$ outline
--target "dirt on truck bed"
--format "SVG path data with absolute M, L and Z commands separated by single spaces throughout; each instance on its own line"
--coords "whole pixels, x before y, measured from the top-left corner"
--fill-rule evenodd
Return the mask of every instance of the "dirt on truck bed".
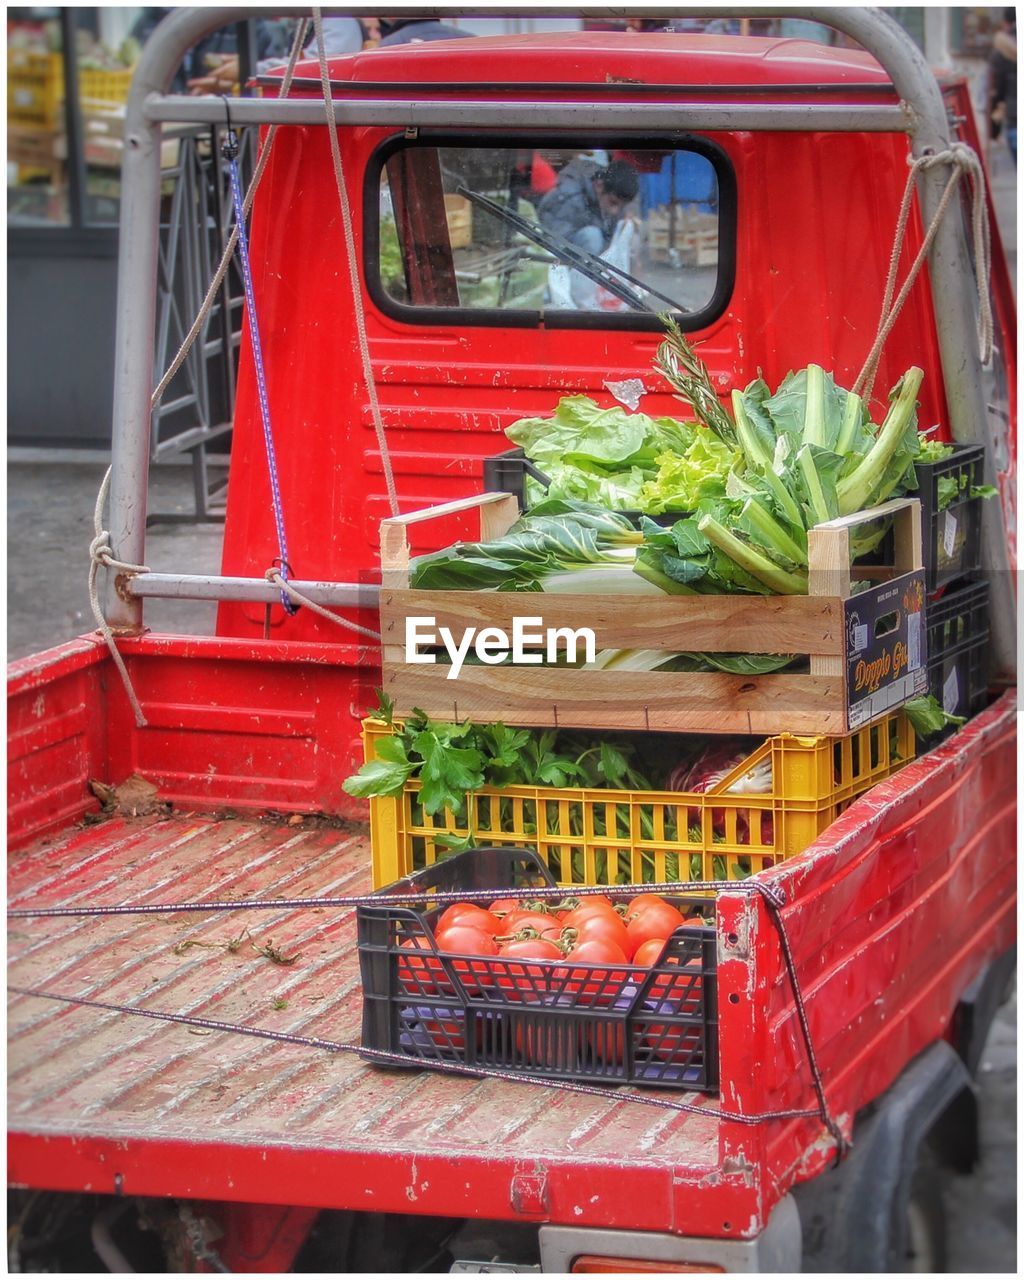
M 719 1176 L 719 1121 L 622 1101 L 613 1088 L 601 1099 L 548 1088 L 370 1066 L 357 1055 L 283 1044 L 12 994 L 9 999 L 9 1078 L 10 1178 L 40 1186 L 390 1210 L 538 1217 L 569 1196 L 578 1222 L 617 1223 L 622 1216 L 614 1188 L 626 1170 L 644 1192 L 630 1195 L 630 1225 L 665 1228 L 676 1212 L 678 1184 Z M 15 919 L 9 934 L 10 985 L 354 1043 L 359 1041 L 361 1001 L 353 910 L 320 908 L 76 919 Z M 180 814 L 114 818 L 79 827 L 10 856 L 10 905 L 106 905 L 353 894 L 369 890 L 369 837 L 304 820 L 298 823 Z M 672 1094 L 705 1107 L 717 1105 L 708 1095 Z

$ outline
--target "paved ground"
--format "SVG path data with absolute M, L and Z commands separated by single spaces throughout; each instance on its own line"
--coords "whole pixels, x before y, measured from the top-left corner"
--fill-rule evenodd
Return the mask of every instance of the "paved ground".
M 11 461 L 8 471 L 8 657 L 13 659 L 53 645 L 92 628 L 86 581 L 95 496 L 103 473 L 102 463 L 71 464 L 55 457 L 48 461 Z M 955 1179 L 946 1203 L 951 1239 L 951 1270 L 962 1272 L 1012 1273 L 1016 1268 L 1016 1003 L 1014 999 L 1000 1012 L 983 1059 L 979 1079 L 983 1132 L 983 1161 L 973 1177 Z M 149 532 L 146 557 L 151 568 L 216 572 L 219 567 L 220 527 L 158 524 Z M 215 606 L 191 602 L 147 604 L 147 622 L 153 629 L 197 633 L 212 631 Z M 150 512 L 189 512 L 192 508 L 191 475 L 183 468 L 159 467 L 153 473 Z M 1001 149 L 992 158 L 993 189 L 999 209 L 1005 245 L 1016 269 L 1015 173 Z
M 8 462 L 8 657 L 12 660 L 54 645 L 94 628 L 87 586 L 95 498 L 105 470 L 104 463 L 64 463 L 55 455 L 51 462 Z M 146 559 L 151 569 L 214 573 L 219 572 L 222 525 L 156 524 L 148 532 Z M 146 604 L 146 622 L 152 629 L 197 634 L 213 632 L 216 607 L 211 603 L 153 601 Z M 194 511 L 190 469 L 162 466 L 153 469 L 149 505 L 150 513 L 182 514 Z

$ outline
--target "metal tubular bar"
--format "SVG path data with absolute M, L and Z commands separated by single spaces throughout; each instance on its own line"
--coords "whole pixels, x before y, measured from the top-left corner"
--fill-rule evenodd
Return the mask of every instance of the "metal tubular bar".
M 122 591 L 136 598 L 189 599 L 212 599 L 239 602 L 278 603 L 281 595 L 277 587 L 261 578 L 230 577 L 149 572 L 127 577 L 122 584 Z M 295 581 L 292 585 L 316 603 L 326 606 L 344 606 L 377 609 L 379 601 L 379 586 L 371 584 Z
M 610 102 L 599 104 L 580 100 L 513 102 L 464 98 L 428 101 L 334 98 L 336 121 L 343 126 L 539 128 L 582 130 L 650 131 L 654 129 L 732 131 L 908 132 L 913 124 L 903 106 L 879 104 L 855 106 L 785 103 L 769 104 Z M 232 101 L 231 116 L 239 124 L 325 125 L 323 99 L 244 99 Z M 224 118 L 224 101 L 212 96 L 190 97 L 172 95 L 150 98 L 144 106 L 148 120 L 211 123 Z
M 253 6 L 173 10 L 148 40 L 136 69 L 126 115 L 114 401 L 113 466 L 110 525 L 113 553 L 122 560 L 143 564 L 148 453 L 148 400 L 152 389 L 153 330 L 160 179 L 159 164 L 160 120 L 146 118 L 146 98 L 166 96 L 175 72 L 186 51 L 210 32 L 247 18 L 266 16 L 269 10 Z M 972 279 L 962 220 L 947 216 L 940 227 L 930 253 L 929 270 L 952 434 L 958 441 L 986 443 L 990 462 L 995 449 L 982 389 L 971 290 Z M 947 149 L 950 138 L 942 95 L 922 53 L 894 20 L 877 7 L 774 6 L 756 11 L 759 17 L 793 17 L 822 22 L 853 38 L 887 70 L 899 96 L 914 112 L 913 155 Z M 1001 513 L 987 503 L 983 525 L 986 561 L 992 584 L 992 644 L 997 674 L 1008 674 L 1015 669 L 1015 608 Z M 919 193 L 925 222 L 934 215 L 948 174 L 937 167 L 919 176 Z M 398 6 L 389 11 L 395 16 L 435 17 L 486 14 L 493 6 L 481 0 L 471 7 L 450 9 Z M 117 626 L 141 626 L 141 600 L 112 600 L 108 619 Z M 621 15 L 615 6 L 555 7 L 546 9 L 548 16 L 603 17 Z M 745 6 L 703 6 L 695 11 L 708 16 L 749 17 Z M 604 103 L 569 105 L 588 114 L 587 124 L 605 123 Z M 535 13 L 532 8 L 511 4 L 492 11 L 503 16 Z M 349 15 L 376 12 L 371 6 L 359 5 L 323 11 Z M 675 16 L 679 7 L 651 6 L 646 16 Z M 276 10 L 307 17 L 308 8 Z

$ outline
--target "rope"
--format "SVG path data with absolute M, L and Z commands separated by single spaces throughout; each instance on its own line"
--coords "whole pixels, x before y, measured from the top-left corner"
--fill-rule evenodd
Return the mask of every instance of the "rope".
M 7 919 L 24 918 L 94 917 L 238 910 L 285 910 L 328 907 L 391 906 L 407 907 L 416 901 L 427 901 L 432 905 L 464 901 L 471 890 L 415 891 L 410 892 L 276 899 L 237 899 L 175 903 L 102 906 L 7 908 Z M 695 881 L 658 883 L 660 890 L 678 894 L 692 894 L 702 891 L 728 891 L 763 898 L 769 906 L 781 907 L 787 901 L 783 890 L 777 886 L 752 880 L 748 881 Z M 503 890 L 502 895 L 540 900 L 548 898 L 581 897 L 607 893 L 608 886 L 568 886 L 555 885 Z M 616 893 L 624 895 L 650 891 L 650 884 L 624 884 L 614 886 Z
M 151 399 L 151 412 L 157 410 L 168 387 L 183 363 L 200 332 L 222 284 L 237 243 L 238 232 L 237 224 L 232 230 L 221 257 L 218 267 L 195 319 L 178 352 L 157 386 Z M 248 214 L 268 161 L 279 126 L 275 124 L 268 129 L 264 145 L 260 150 L 254 172 L 243 202 L 243 211 Z M 279 92 L 278 97 L 284 98 L 290 90 L 296 64 L 305 42 L 309 19 L 303 18 L 299 23 Z
M 303 606 L 332 622 L 363 635 L 380 643 L 381 637 L 379 632 L 366 628 L 327 609 L 312 600 L 296 588 L 284 576 L 280 569 L 275 566 L 266 572 L 266 579 L 273 583 L 297 605 Z
M 238 142 L 230 122 L 229 100 L 225 95 L 224 101 L 228 124 L 222 153 L 228 164 L 235 216 L 235 226 L 249 326 L 249 332 L 272 499 L 272 509 L 279 549 L 279 576 L 283 582 L 290 571 L 283 506 L 280 489 L 257 311 L 252 276 L 245 219 L 237 162 Z M 294 615 L 298 609 L 283 589 L 280 594 L 283 607 L 289 615 Z
M 779 937 L 781 950 L 793 994 L 801 1033 L 818 1106 L 816 1110 L 772 1112 L 742 1117 L 733 1113 L 696 1108 L 697 1112 L 752 1124 L 763 1120 L 818 1117 L 836 1144 L 836 1157 L 839 1161 L 850 1146 L 829 1109 L 822 1075 L 815 1053 L 800 985 L 781 911 L 787 897 L 781 887 L 756 881 L 736 882 L 671 882 L 658 886 L 664 891 L 694 893 L 702 890 L 734 892 L 762 897 Z M 7 918 L 115 916 L 189 912 L 235 911 L 244 909 L 281 911 L 306 908 L 337 907 L 406 907 L 422 898 L 434 906 L 466 899 L 467 890 L 418 892 L 266 900 L 262 899 L 98 907 L 8 908 Z M 197 1025 L 336 1050 L 350 1050 L 408 1066 L 410 1058 L 326 1041 L 195 1019 Z M 606 886 L 540 886 L 514 891 L 510 895 L 538 899 L 566 896 L 583 897 L 606 892 Z M 515 1082 L 554 1084 L 550 1081 L 478 1068 L 460 1067 L 445 1063 L 437 1067 L 470 1075 L 486 1075 Z M 96 1006 L 179 1022 L 191 1021 L 186 1015 L 159 1014 L 129 1006 Z M 11 987 L 11 991 L 74 1003 L 97 1003 L 40 991 L 24 991 Z M 650 885 L 616 885 L 616 893 L 648 892 Z M 602 1094 L 585 1086 L 553 1082 L 574 1091 Z M 686 1104 L 673 1104 L 676 1109 L 687 1110 Z M 636 1095 L 636 1101 L 651 1101 L 642 1095 Z
M 339 200 L 351 285 L 351 293 L 363 373 L 386 484 L 391 516 L 399 515 L 399 508 L 392 465 L 378 399 L 369 348 L 352 220 L 337 134 L 337 125 L 324 42 L 322 13 L 320 7 L 313 7 L 313 20 L 316 36 L 320 72 L 332 159 Z
M 910 169 L 899 212 L 877 334 L 864 365 L 852 389 L 866 401 L 870 400 L 882 351 L 932 245 L 943 217 L 962 177 L 967 176 L 971 186 L 972 200 L 972 226 L 979 305 L 978 339 L 980 359 L 984 365 L 991 359 L 993 339 L 993 321 L 988 286 L 990 271 L 990 233 L 986 216 L 984 171 L 977 155 L 968 144 L 954 142 L 948 150 L 908 160 Z M 951 164 L 953 168 L 921 246 L 895 302 L 893 296 L 916 180 L 919 173 L 941 164 Z
M 147 722 L 135 692 L 124 660 L 116 644 L 110 627 L 106 620 L 99 600 L 98 573 L 101 566 L 124 574 L 131 575 L 150 572 L 147 566 L 133 564 L 115 559 L 111 548 L 109 531 L 102 528 L 102 520 L 112 473 L 112 467 L 108 467 L 99 490 L 94 511 L 94 536 L 89 546 L 90 564 L 88 578 L 88 589 L 92 612 L 118 670 L 135 718 L 136 726 L 143 729 Z
M 126 1014 L 215 1031 L 228 1032 L 284 1043 L 342 1053 L 353 1053 L 389 1065 L 409 1067 L 413 1061 L 417 1067 L 476 1078 L 491 1078 L 514 1084 L 532 1084 L 617 1102 L 633 1102 L 677 1112 L 715 1118 L 744 1125 L 756 1125 L 768 1120 L 806 1119 L 818 1117 L 816 1109 L 796 1109 L 763 1113 L 745 1114 L 678 1101 L 663 1096 L 642 1094 L 623 1089 L 612 1093 L 606 1088 L 503 1071 L 492 1068 L 409 1058 L 405 1055 L 322 1038 L 272 1030 L 194 1016 L 147 1009 L 137 1006 L 109 1003 L 37 989 L 9 986 L 8 991 L 13 994 Z

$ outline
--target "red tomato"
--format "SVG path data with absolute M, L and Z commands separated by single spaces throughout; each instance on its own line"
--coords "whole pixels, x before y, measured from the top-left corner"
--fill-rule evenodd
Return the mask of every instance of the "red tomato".
M 458 921 L 444 928 L 439 928 L 435 935 L 438 950 L 448 953 L 471 955 L 492 956 L 498 954 L 499 949 L 492 936 L 471 924 L 464 924 Z
M 565 915 L 562 919 L 562 923 L 566 927 L 578 928 L 583 921 L 594 916 L 616 920 L 621 918 L 608 903 L 596 902 L 585 902 Z
M 526 1070 L 547 1068 L 576 1069 L 584 1055 L 585 1041 L 583 1027 L 576 1023 L 559 1023 L 545 1018 L 540 1018 L 535 1025 L 521 1025 L 516 1028 L 515 1041 L 519 1065 Z
M 577 1004 L 591 1001 L 601 1006 L 612 1002 L 618 994 L 628 975 L 625 969 L 611 969 L 611 965 L 624 965 L 626 961 L 625 953 L 614 942 L 604 939 L 592 938 L 577 944 L 570 953 L 569 960 L 582 962 L 586 967 L 577 968 L 561 967 L 556 971 L 555 977 L 559 990 L 568 994 L 582 996 Z
M 512 999 L 539 1000 L 545 996 L 549 988 L 552 972 L 551 961 L 564 959 L 563 953 L 553 942 L 538 938 L 528 938 L 503 944 L 499 952 L 499 957 L 539 961 L 533 964 L 495 965 L 494 969 L 497 985 L 500 989 L 510 992 Z
M 504 919 L 499 934 L 506 936 L 516 933 L 526 928 L 533 928 L 540 934 L 554 925 L 558 922 L 548 914 L 516 910 Z
M 609 941 L 620 947 L 626 959 L 630 959 L 635 949 L 626 926 L 618 916 L 610 915 L 590 915 L 577 926 L 576 946 L 587 940 L 598 939 Z
M 490 903 L 488 909 L 491 913 L 500 916 L 505 916 L 517 909 L 519 904 L 517 898 L 498 898 Z
M 455 903 L 448 907 L 441 916 L 434 932 L 439 932 L 458 922 L 471 925 L 483 932 L 493 935 L 501 930 L 502 924 L 499 917 L 471 903 Z
M 553 942 L 540 938 L 527 938 L 506 943 L 501 946 L 498 954 L 502 956 L 511 956 L 547 960 L 564 958 L 563 952 Z
M 693 1025 L 649 1024 L 646 1029 L 642 1044 L 651 1057 L 665 1061 L 674 1061 L 676 1065 L 683 1066 L 696 1054 L 700 1047 L 701 1036 L 700 1029 Z
M 663 938 L 651 938 L 638 947 L 633 957 L 634 964 L 644 967 L 649 967 L 657 963 L 665 948 L 667 940 Z M 639 980 L 644 975 L 637 975 Z
M 638 912 L 641 908 L 645 908 L 652 904 L 661 904 L 666 901 L 661 895 L 650 893 L 641 893 L 630 900 L 627 906 L 626 915 L 627 919 Z
M 465 956 L 494 956 L 498 954 L 498 947 L 493 937 L 469 925 L 457 922 L 435 935 L 438 951 Z M 473 962 L 461 959 L 453 962 L 453 967 L 468 992 L 476 992 L 493 982 L 493 974 L 485 961 Z
M 427 1020 L 422 1023 L 422 1029 L 436 1047 L 444 1051 L 461 1051 L 465 1049 L 465 1036 L 462 1022 L 456 1019 L 455 1015 L 446 1010 L 437 1010 L 442 1016 L 440 1020 Z
M 450 985 L 447 981 L 440 961 L 433 954 L 427 957 L 408 957 L 400 956 L 398 962 L 398 979 L 404 990 L 413 994 L 434 994 L 437 990 L 437 984 L 441 983 L 450 989 Z M 421 950 L 433 952 L 432 944 L 424 937 L 408 937 L 401 945 L 402 951 Z
M 566 902 L 576 902 L 576 908 L 586 905 L 600 905 L 614 910 L 614 905 L 606 895 L 597 894 L 595 895 L 587 895 L 579 897 L 569 897 Z
M 645 942 L 657 938 L 666 939 L 679 927 L 685 923 L 681 913 L 668 902 L 644 904 L 627 917 L 627 929 L 634 946 L 634 952 Z

